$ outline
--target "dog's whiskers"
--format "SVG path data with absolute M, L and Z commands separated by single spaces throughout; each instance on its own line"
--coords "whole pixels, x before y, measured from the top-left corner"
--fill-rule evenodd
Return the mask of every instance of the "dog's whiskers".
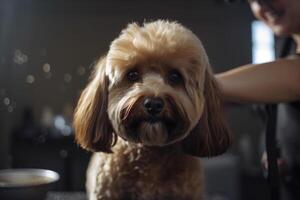
M 131 105 L 129 106 L 125 109 L 125 111 L 124 115 L 121 120 L 124 121 L 127 119 L 133 106 L 134 105 Z
M 128 100 L 127 106 L 122 110 L 124 110 L 124 114 L 121 119 L 121 121 L 125 121 L 128 117 L 133 107 L 136 103 L 138 99 L 139 98 L 130 98 L 132 99 Z

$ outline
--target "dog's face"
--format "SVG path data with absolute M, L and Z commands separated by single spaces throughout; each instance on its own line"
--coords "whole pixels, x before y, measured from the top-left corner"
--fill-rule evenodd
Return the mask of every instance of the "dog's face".
M 164 21 L 150 22 L 141 27 L 136 24 L 131 24 L 123 30 L 120 36 L 113 41 L 106 56 L 99 61 L 91 81 L 82 94 L 77 107 L 74 120 L 77 141 L 85 148 L 91 150 L 98 150 L 108 152 L 118 136 L 128 141 L 139 143 L 149 146 L 160 146 L 169 145 L 181 141 L 183 147 L 188 153 L 201 156 L 218 154 L 224 151 L 230 143 L 230 137 L 221 116 L 220 104 L 217 89 L 211 75 L 209 63 L 205 52 L 199 39 L 189 30 L 177 23 Z

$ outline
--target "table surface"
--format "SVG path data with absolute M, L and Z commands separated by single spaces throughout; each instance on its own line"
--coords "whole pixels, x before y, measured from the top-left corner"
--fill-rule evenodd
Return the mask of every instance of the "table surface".
M 46 200 L 88 200 L 85 192 L 49 192 L 47 196 Z M 229 199 L 221 195 L 205 195 L 204 198 L 206 200 L 229 200 Z
M 83 192 L 49 192 L 47 195 L 47 196 L 46 200 L 87 200 L 86 194 Z

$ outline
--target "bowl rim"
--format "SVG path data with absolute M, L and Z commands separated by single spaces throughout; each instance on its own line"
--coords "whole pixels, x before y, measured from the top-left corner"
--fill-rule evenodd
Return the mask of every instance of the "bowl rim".
M 34 168 L 16 168 L 12 169 L 6 169 L 0 170 L 0 177 L 4 175 L 15 174 L 17 173 L 22 174 L 33 175 L 45 177 L 50 178 L 49 181 L 36 184 L 14 184 L 0 185 L 0 189 L 18 188 L 35 187 L 47 185 L 49 185 L 59 180 L 60 179 L 60 175 L 56 172 L 48 169 Z

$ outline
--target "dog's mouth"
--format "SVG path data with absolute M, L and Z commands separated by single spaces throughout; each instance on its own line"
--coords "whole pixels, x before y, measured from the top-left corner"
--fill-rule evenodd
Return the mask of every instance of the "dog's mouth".
M 169 143 L 177 137 L 177 134 L 175 130 L 179 129 L 178 128 L 178 124 L 176 119 L 174 119 L 166 117 L 158 117 L 148 116 L 150 117 L 132 119 L 125 128 L 127 129 L 127 136 L 132 140 L 136 142 L 151 146 L 160 146 L 165 145 Z
M 127 106 L 122 110 L 121 119 L 120 130 L 119 134 L 122 138 L 131 142 L 140 143 L 144 145 L 151 146 L 163 146 L 171 144 L 182 139 L 186 136 L 190 123 L 188 120 L 187 114 L 183 112 L 172 98 L 168 96 L 164 98 L 165 102 L 165 106 L 163 110 L 159 113 L 148 113 L 143 104 L 145 98 L 141 97 Z
M 161 123 L 165 124 L 167 128 L 171 130 L 172 129 L 174 128 L 174 125 L 176 125 L 176 120 L 174 119 L 169 118 L 165 117 L 156 117 L 148 116 L 150 117 L 141 118 L 132 120 L 131 125 L 132 126 L 136 127 L 137 126 L 141 123 L 147 123 L 152 124 Z

